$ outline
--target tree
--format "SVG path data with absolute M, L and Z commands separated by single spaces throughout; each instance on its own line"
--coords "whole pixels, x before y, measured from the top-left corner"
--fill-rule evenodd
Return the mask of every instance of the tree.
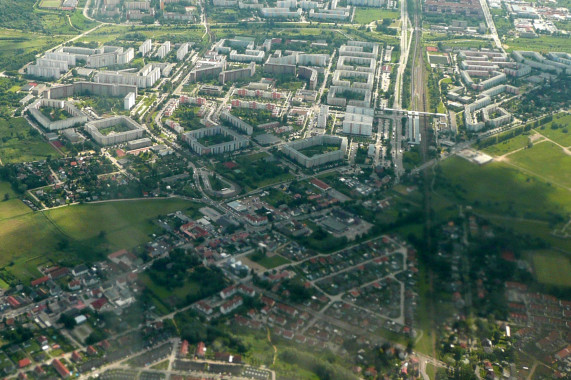
M 4 201 L 8 201 L 10 197 L 10 194 L 9 193 L 5 193 L 4 196 Z

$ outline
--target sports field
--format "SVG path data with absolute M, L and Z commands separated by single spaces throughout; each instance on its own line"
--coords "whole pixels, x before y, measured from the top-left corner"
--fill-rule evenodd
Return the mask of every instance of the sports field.
M 537 279 L 541 283 L 548 285 L 552 285 L 564 287 L 571 287 L 571 259 L 558 252 L 547 250 L 542 251 L 534 251 L 532 254 L 533 265 Z
M 54 261 L 69 263 L 98 259 L 111 252 L 123 248 L 132 248 L 149 240 L 149 235 L 158 230 L 150 221 L 158 216 L 179 210 L 194 209 L 198 207 L 195 203 L 177 199 L 157 199 L 113 202 L 72 206 L 60 208 L 44 212 L 33 212 L 20 201 L 15 199 L 5 202 L 0 202 L 0 256 L 0 265 L 17 277 L 25 281 L 38 276 L 37 266 Z

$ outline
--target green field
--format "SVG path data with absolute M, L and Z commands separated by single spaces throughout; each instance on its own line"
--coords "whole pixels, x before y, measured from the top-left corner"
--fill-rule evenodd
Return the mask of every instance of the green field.
M 35 54 L 43 51 L 65 40 L 60 36 L 48 36 L 40 34 L 28 32 L 23 32 L 16 30 L 0 29 L 0 71 L 7 70 L 13 70 L 18 69 L 28 62 L 33 60 Z
M 0 119 L 0 138 L 3 142 L 0 146 L 0 159 L 3 164 L 43 160 L 50 156 L 54 157 L 58 156 L 57 151 L 48 143 L 22 118 L 15 118 L 8 120 Z
M 494 145 L 482 149 L 483 152 L 494 156 L 501 156 L 527 146 L 529 141 L 529 136 L 525 135 L 520 135 L 513 138 L 504 141 Z
M 533 251 L 532 256 L 533 266 L 535 270 L 536 277 L 539 282 L 548 285 L 552 285 L 566 287 L 571 287 L 571 260 L 567 257 L 560 253 L 553 251 L 545 250 L 547 251 Z
M 545 221 L 550 219 L 552 214 L 566 214 L 571 211 L 571 192 L 562 188 L 550 185 L 534 176 L 526 174 L 515 168 L 500 162 L 493 162 L 483 166 L 478 166 L 458 157 L 452 157 L 444 161 L 439 165 L 435 188 L 436 192 L 461 204 L 471 205 L 480 211 L 508 218 L 522 217 Z
M 529 171 L 547 180 L 564 187 L 571 188 L 571 160 L 571 155 L 565 154 L 560 147 L 550 142 L 546 141 L 544 142 L 535 144 L 532 148 L 519 151 L 509 156 L 509 162 Z M 564 170 L 565 167 L 569 170 Z
M 42 0 L 39 6 L 43 8 L 59 8 L 61 5 L 61 0 Z
M 290 263 L 290 261 L 285 258 L 281 256 L 276 254 L 276 255 L 269 257 L 271 256 L 266 256 L 259 261 L 257 261 L 257 263 L 268 269 L 271 269 L 278 266 Z
M 171 42 L 182 42 L 193 41 L 197 42 L 201 41 L 205 30 L 200 26 L 196 29 L 189 29 L 188 27 L 166 26 L 129 26 L 129 27 L 118 25 L 106 25 L 93 32 L 77 40 L 86 43 L 94 41 L 102 44 L 109 43 L 113 41 L 129 41 L 134 42 L 137 46 L 144 41 L 145 38 L 150 38 L 162 41 L 167 40 L 171 40 Z M 135 35 L 141 36 L 135 40 L 131 37 Z
M 360 24 L 368 24 L 374 21 L 379 21 L 383 19 L 394 19 L 399 18 L 400 14 L 396 11 L 392 11 L 384 9 L 372 8 L 357 8 L 355 12 L 354 21 Z
M 63 233 L 76 240 L 83 240 L 96 237 L 100 232 L 104 231 L 111 250 L 133 247 L 145 241 L 156 228 L 149 220 L 177 210 L 185 210 L 198 207 L 196 204 L 182 200 L 174 199 L 172 200 L 146 200 L 109 202 L 97 204 L 80 205 L 50 210 L 46 212 L 47 217 L 57 225 Z
M 571 38 L 568 36 L 558 36 L 540 35 L 536 38 L 508 38 L 503 46 L 507 51 L 520 50 L 528 50 L 542 52 L 556 51 L 567 52 L 571 52 Z
M 546 124 L 543 129 L 541 128 L 537 128 L 536 131 L 546 137 L 563 146 L 567 147 L 571 147 L 571 114 L 560 114 L 555 116 L 552 122 Z M 551 129 L 554 123 L 559 127 L 556 129 Z
M 157 230 L 151 222 L 152 218 L 178 210 L 193 209 L 198 206 L 194 203 L 177 199 L 156 199 L 152 200 L 123 201 L 72 206 L 55 209 L 45 212 L 34 212 L 26 207 L 27 213 L 19 200 L 0 202 L 0 214 L 6 215 L 0 219 L 0 267 L 4 267 L 15 276 L 23 280 L 28 280 L 38 275 L 37 266 L 45 263 L 58 261 L 75 262 L 98 259 L 103 255 L 122 248 L 132 248 L 149 240 L 149 235 Z

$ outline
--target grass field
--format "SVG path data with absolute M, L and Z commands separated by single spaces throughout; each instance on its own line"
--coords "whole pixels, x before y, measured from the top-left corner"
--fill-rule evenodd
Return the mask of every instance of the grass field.
M 509 156 L 509 161 L 546 179 L 547 180 L 564 187 L 571 188 L 571 170 L 561 170 L 564 168 L 571 169 L 571 156 L 564 153 L 562 149 L 553 143 L 547 141 L 541 143 L 535 144 L 532 148 L 519 151 Z
M 63 233 L 76 240 L 83 240 L 96 237 L 103 230 L 111 250 L 133 247 L 145 241 L 156 228 L 149 220 L 175 211 L 197 208 L 197 204 L 182 200 L 174 199 L 171 200 L 144 200 L 111 202 L 96 204 L 81 205 L 54 209 L 46 212 L 47 217 L 57 225 Z
M 61 5 L 61 0 L 42 0 L 39 6 L 43 8 L 59 8 Z
M 101 258 L 84 248 L 93 248 L 96 252 L 109 253 L 120 248 L 131 248 L 149 240 L 149 234 L 157 230 L 149 219 L 178 210 L 193 209 L 197 207 L 196 203 L 175 199 L 123 201 L 65 207 L 48 211 L 44 213 L 34 212 L 27 208 L 25 213 L 19 200 L 0 202 L 0 213 L 7 216 L 0 219 L 0 267 L 4 267 L 15 276 L 25 281 L 39 275 L 36 269 L 38 265 L 53 261 L 76 261 L 97 259 Z M 62 248 L 61 241 L 69 241 L 69 247 Z M 103 231 L 103 238 L 99 235 Z
M 571 147 L 571 114 L 560 114 L 555 116 L 553 121 L 545 125 L 543 129 L 539 128 L 536 129 L 537 132 L 559 144 L 566 147 Z M 554 123 L 562 127 L 555 129 L 551 128 Z
M 283 257 L 279 255 L 275 255 L 273 256 L 267 256 L 265 257 L 261 260 L 257 262 L 259 264 L 268 269 L 271 269 L 278 266 L 290 263 L 290 261 Z
M 537 279 L 539 282 L 547 285 L 552 285 L 566 287 L 571 287 L 571 260 L 560 253 L 553 251 L 546 250 L 544 251 L 534 251 L 532 254 L 533 267 L 534 267 Z
M 501 156 L 527 146 L 529 141 L 529 136 L 525 135 L 520 135 L 515 137 L 485 148 L 481 150 L 488 154 L 495 156 Z
M 34 133 L 33 128 L 29 126 L 25 119 L 21 118 L 15 118 L 8 120 L 0 119 L 0 138 L 7 139 L 0 146 L 0 159 L 3 164 L 10 163 L 25 162 L 29 161 L 42 160 L 49 156 L 56 157 L 58 154 L 56 150 L 41 137 L 38 133 Z
M 125 35 L 136 33 L 140 33 L 146 37 L 159 40 L 169 39 L 173 42 L 177 41 L 193 41 L 197 42 L 201 41 L 204 33 L 204 29 L 190 29 L 182 27 L 168 26 L 155 27 L 151 26 L 130 26 L 128 27 L 116 25 L 105 25 L 92 33 L 79 39 L 80 42 L 89 42 L 94 41 L 102 44 L 117 40 L 132 40 Z M 144 41 L 136 42 L 137 46 Z
M 524 217 L 532 219 L 549 220 L 552 214 L 566 214 L 571 211 L 571 192 L 559 187 L 550 185 L 534 176 L 526 174 L 504 163 L 498 162 L 493 162 L 484 166 L 479 166 L 457 157 L 453 157 L 444 161 L 440 164 L 438 177 L 435 184 L 435 189 L 439 194 L 463 204 L 468 204 L 483 212 L 508 217 Z
M 530 39 L 531 38 L 508 38 L 503 46 L 507 51 L 520 50 L 528 50 L 542 52 L 556 51 L 567 52 L 571 52 L 571 38 L 568 36 L 559 36 L 539 35 L 539 37 Z
M 0 29 L 0 71 L 17 69 L 26 63 L 34 59 L 34 54 L 44 50 L 61 42 L 65 39 L 60 36 L 48 36 L 35 33 L 23 32 L 16 30 Z
M 384 9 L 372 8 L 357 8 L 355 12 L 354 21 L 360 24 L 368 24 L 374 21 L 385 19 L 392 19 L 399 18 L 400 14 L 396 11 L 392 11 Z

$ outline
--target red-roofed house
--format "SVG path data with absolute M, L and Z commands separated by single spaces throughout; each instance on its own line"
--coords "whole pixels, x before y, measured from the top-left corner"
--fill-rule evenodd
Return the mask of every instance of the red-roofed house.
M 206 353 L 206 347 L 204 343 L 203 342 L 199 342 L 196 349 L 195 354 L 196 357 L 200 358 L 204 358 Z
M 187 340 L 183 340 L 181 344 L 181 346 L 179 350 L 179 356 L 182 357 L 186 357 L 188 354 L 188 350 L 189 344 Z
M 31 286 L 38 286 L 48 281 L 49 281 L 50 277 L 48 276 L 45 276 L 41 277 L 32 281 L 31 282 Z
M 51 363 L 54 368 L 62 378 L 68 378 L 70 375 L 70 371 L 57 359 L 53 359 L 55 360 Z
M 25 358 L 20 360 L 19 359 L 18 366 L 19 368 L 23 368 L 28 366 L 32 363 L 31 362 L 29 358 Z

